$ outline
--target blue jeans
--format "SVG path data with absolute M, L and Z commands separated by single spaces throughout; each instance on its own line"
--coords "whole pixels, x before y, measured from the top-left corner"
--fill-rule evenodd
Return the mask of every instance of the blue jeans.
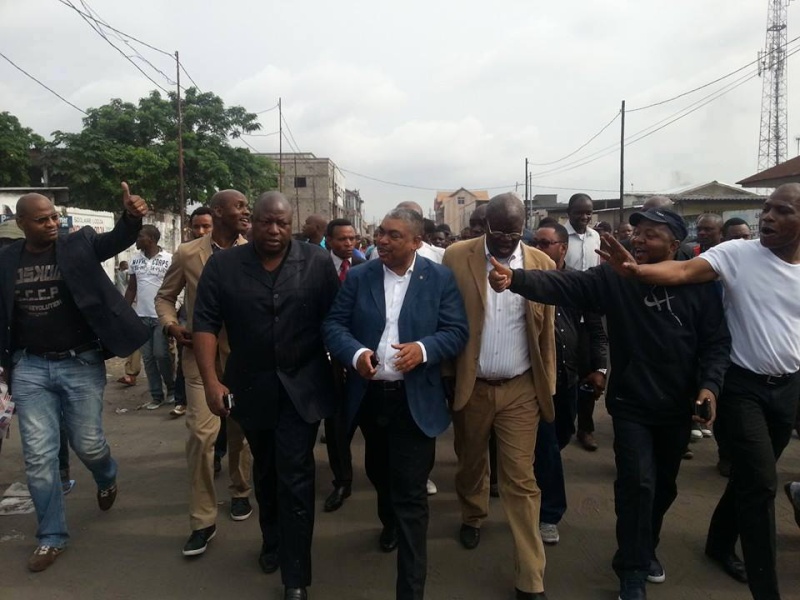
M 28 486 L 36 511 L 38 523 L 37 537 L 40 545 L 63 547 L 69 538 L 59 471 L 60 425 L 62 418 L 72 450 L 90 471 L 99 489 L 105 489 L 116 483 L 117 465 L 113 459 L 102 428 L 102 403 L 106 377 L 102 351 L 92 350 L 62 361 L 50 361 L 18 349 L 12 358 L 11 383 L 18 418 Z
M 162 327 L 157 318 L 145 317 L 140 317 L 141 321 L 150 329 L 150 337 L 140 349 L 148 382 L 151 397 L 154 402 L 164 402 L 164 394 L 162 383 L 166 386 L 168 395 L 173 397 L 175 389 L 175 381 L 172 356 L 169 351 L 167 339 Z

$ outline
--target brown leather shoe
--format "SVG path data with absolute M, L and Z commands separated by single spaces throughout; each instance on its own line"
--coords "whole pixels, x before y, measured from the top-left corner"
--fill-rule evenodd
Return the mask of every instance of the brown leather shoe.
M 577 431 L 577 438 L 581 446 L 586 450 L 592 452 L 596 451 L 599 447 L 593 436 L 591 432 Z
M 65 549 L 65 547 L 56 547 L 41 545 L 36 548 L 28 561 L 28 569 L 33 572 L 39 572 L 43 571 L 52 565 L 56 559 Z
M 117 382 L 130 387 L 136 385 L 136 376 L 129 375 L 125 375 L 116 380 Z

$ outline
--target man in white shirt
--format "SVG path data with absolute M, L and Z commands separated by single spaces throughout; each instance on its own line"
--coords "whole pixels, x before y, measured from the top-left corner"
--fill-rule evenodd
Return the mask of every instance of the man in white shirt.
M 451 391 L 457 461 L 456 489 L 461 507 L 460 543 L 467 549 L 474 549 L 479 543 L 482 522 L 488 517 L 489 498 L 487 448 L 493 426 L 497 441 L 499 491 L 509 523 L 515 547 L 515 586 L 517 600 L 543 599 L 545 555 L 539 529 L 540 493 L 533 474 L 532 461 L 540 418 L 550 422 L 554 417 L 552 398 L 555 388 L 554 307 L 531 302 L 509 292 L 499 294 L 489 291 L 488 274 L 492 269 L 489 257 L 494 257 L 513 268 L 553 269 L 555 265 L 543 252 L 521 244 L 525 215 L 524 204 L 512 194 L 503 194 L 490 200 L 485 215 L 486 235 L 448 247 L 443 264 L 452 269 L 465 303 L 470 331 L 469 343 L 455 362 L 454 369 L 446 370 L 446 385 Z
M 797 300 L 800 295 L 800 184 L 791 183 L 778 187 L 766 201 L 760 219 L 760 240 L 734 240 L 717 246 L 689 261 L 671 261 L 650 265 L 638 265 L 616 240 L 608 239 L 610 250 L 605 255 L 611 265 L 619 272 L 653 285 L 680 285 L 719 280 L 724 289 L 724 309 L 732 339 L 731 360 L 719 402 L 719 418 L 724 425 L 732 463 L 731 478 L 711 520 L 705 552 L 734 578 L 747 583 L 756 600 L 780 598 L 776 570 L 776 541 L 774 501 L 777 489 L 776 463 L 790 439 L 800 390 L 800 313 L 797 309 Z M 744 566 L 734 552 L 737 538 L 741 538 Z
M 173 360 L 164 330 L 159 322 L 155 307 L 155 298 L 172 260 L 171 253 L 164 251 L 158 244 L 160 233 L 154 225 L 143 225 L 136 242 L 136 248 L 141 251 L 131 259 L 130 272 L 125 298 L 131 304 L 136 301 L 135 311 L 151 332 L 150 338 L 140 349 L 151 396 L 151 402 L 145 406 L 149 410 L 155 410 L 165 402 L 164 387 L 166 387 L 167 401 L 174 402 L 175 377 Z
M 417 250 L 417 255 L 422 256 L 438 264 L 441 264 L 444 253 L 444 249 L 435 247 L 423 240 Z M 398 204 L 396 208 L 403 208 L 411 210 L 418 214 L 422 218 L 424 218 L 424 213 L 422 208 L 418 203 L 411 201 L 405 201 Z M 374 251 L 369 259 L 377 259 L 379 256 L 377 251 Z

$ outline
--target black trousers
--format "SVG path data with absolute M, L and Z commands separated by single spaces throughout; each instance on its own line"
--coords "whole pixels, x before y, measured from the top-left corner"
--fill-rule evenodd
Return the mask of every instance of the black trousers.
M 351 445 L 353 434 L 348 426 L 346 411 L 342 404 L 337 410 L 334 416 L 324 420 L 324 427 L 329 464 L 334 477 L 333 486 L 351 488 L 353 477 Z
M 719 405 L 719 418 L 723 424 L 732 463 L 731 477 L 712 517 L 707 540 L 707 550 L 717 554 L 733 552 L 738 537 L 740 537 L 751 592 L 755 600 L 776 600 L 780 598 L 776 570 L 776 538 L 774 501 L 777 489 L 776 463 L 791 437 L 800 389 L 800 377 L 792 375 L 774 385 L 733 364 L 728 370 Z
M 592 391 L 587 391 L 578 389 L 577 412 L 577 431 L 588 433 L 593 433 L 595 429 L 595 425 L 593 419 L 593 413 L 595 408 L 596 400 Z
M 262 534 L 263 550 L 278 551 L 282 582 L 286 587 L 305 587 L 311 584 L 311 549 L 314 521 L 315 466 L 313 454 L 319 423 L 309 424 L 300 417 L 282 385 L 280 385 L 279 396 L 280 407 L 277 424 L 274 429 L 243 429 L 253 456 L 253 477 L 255 493 L 259 508 L 259 522 Z
M 426 483 L 435 459 L 435 438 L 428 437 L 419 428 L 411 415 L 404 389 L 390 390 L 384 388 L 384 382 L 371 382 L 361 406 L 358 422 L 365 440 L 365 466 L 367 476 L 377 491 L 379 519 L 385 528 L 397 527 L 398 545 L 396 595 L 397 600 L 422 600 L 427 572 L 427 532 L 429 516 Z
M 677 477 L 681 463 L 681 456 L 690 438 L 691 422 L 688 417 L 685 423 L 666 425 L 647 425 L 631 421 L 615 416 L 613 420 L 615 457 L 617 476 L 614 485 L 615 498 L 617 550 L 613 559 L 612 566 L 620 579 L 631 578 L 645 580 L 650 561 L 654 558 L 665 514 L 677 496 Z

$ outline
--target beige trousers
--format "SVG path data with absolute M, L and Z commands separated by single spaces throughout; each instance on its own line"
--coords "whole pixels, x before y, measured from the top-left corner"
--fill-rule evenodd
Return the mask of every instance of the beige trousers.
M 186 424 L 189 434 L 186 444 L 186 451 L 189 480 L 189 502 L 190 526 L 193 531 L 215 525 L 217 514 L 217 501 L 213 469 L 214 444 L 220 428 L 220 419 L 209 410 L 205 398 L 205 393 L 193 350 L 189 348 L 183 348 L 182 365 L 185 380 L 187 401 Z M 230 478 L 229 490 L 231 497 L 248 497 L 251 490 L 250 482 L 252 467 L 252 456 L 242 429 L 233 418 L 226 419 L 228 430 L 228 462 Z
M 489 491 L 488 446 L 492 426 L 497 437 L 498 479 L 500 495 L 507 517 L 515 546 L 515 587 L 522 591 L 535 593 L 544 592 L 545 553 L 539 530 L 539 518 L 541 498 L 533 472 L 533 459 L 539 420 L 539 408 L 531 376 L 528 372 L 499 386 L 477 381 L 472 395 L 463 409 L 454 413 L 455 450 L 458 458 L 456 488 L 464 524 L 479 528 L 488 515 Z

